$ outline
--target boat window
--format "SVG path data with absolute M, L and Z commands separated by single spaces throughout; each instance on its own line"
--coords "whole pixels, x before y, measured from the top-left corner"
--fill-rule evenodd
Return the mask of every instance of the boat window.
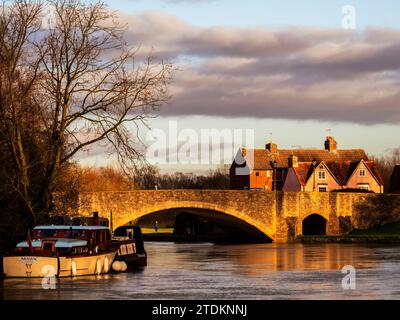
M 64 232 L 64 236 L 68 238 L 80 238 L 85 236 L 84 231 L 82 230 L 72 230 L 72 234 L 71 235 L 71 230 L 67 230 Z
M 72 233 L 72 237 L 75 238 L 80 237 L 82 233 L 81 230 L 73 230 Z
M 132 243 L 127 245 L 127 250 L 128 254 L 131 254 L 135 253 L 134 244 Z
M 53 251 L 54 245 L 54 243 L 52 242 L 43 242 L 43 250 L 46 251 Z
M 128 229 L 127 228 L 126 233 L 129 238 L 129 239 L 133 239 L 134 234 L 133 229 Z
M 51 229 L 40 229 L 42 230 L 37 230 L 37 237 L 40 238 L 57 237 L 57 230 Z
M 106 232 L 106 240 L 109 241 L 111 240 L 111 234 L 108 232 Z
M 100 243 L 101 241 L 101 232 L 96 231 L 96 243 Z

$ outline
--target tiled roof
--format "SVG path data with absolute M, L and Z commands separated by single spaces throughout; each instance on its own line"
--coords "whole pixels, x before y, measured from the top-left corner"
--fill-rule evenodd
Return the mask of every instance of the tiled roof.
M 377 167 L 376 163 L 373 161 L 365 161 L 366 164 L 372 173 L 380 184 L 383 185 L 384 183 L 383 178 L 380 173 L 378 168 Z
M 248 153 L 254 151 L 254 170 L 263 170 L 272 169 L 271 161 L 276 161 L 278 168 L 288 168 L 288 159 L 290 155 L 294 155 L 298 157 L 298 162 L 312 162 L 314 159 L 318 162 L 324 161 L 325 162 L 335 162 L 352 161 L 369 160 L 364 150 L 360 149 L 336 150 L 332 151 L 317 149 L 296 149 L 292 150 L 288 149 L 279 149 L 277 153 L 273 153 L 266 149 L 247 149 L 243 148 L 242 151 L 243 156 L 247 158 Z
M 351 176 L 354 171 L 357 167 L 359 165 L 360 161 L 344 161 L 340 162 L 326 162 L 326 164 L 328 168 L 332 173 L 340 184 L 342 185 L 346 185 L 348 180 Z
M 305 185 L 312 174 L 313 172 L 313 168 L 312 163 L 308 162 L 309 163 L 299 163 L 298 166 L 299 167 L 293 168 L 298 179 L 301 185 Z
M 326 165 L 331 172 L 338 181 L 340 185 L 346 185 L 353 173 L 359 165 L 360 161 L 342 161 L 334 162 L 325 162 Z M 305 185 L 312 174 L 314 170 L 312 162 L 307 162 L 305 163 L 299 163 L 297 168 L 293 168 L 301 184 Z M 378 170 L 374 161 L 364 161 L 364 162 L 371 172 L 379 184 L 383 185 L 383 180 Z

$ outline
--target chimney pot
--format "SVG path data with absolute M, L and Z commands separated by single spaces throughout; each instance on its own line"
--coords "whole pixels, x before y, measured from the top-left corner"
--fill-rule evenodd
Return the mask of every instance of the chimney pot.
M 328 150 L 329 152 L 333 151 L 337 149 L 337 143 L 335 139 L 331 136 L 328 136 L 325 141 L 325 150 Z
M 266 144 L 266 149 L 270 151 L 272 153 L 278 153 L 278 145 L 274 143 L 271 142 Z

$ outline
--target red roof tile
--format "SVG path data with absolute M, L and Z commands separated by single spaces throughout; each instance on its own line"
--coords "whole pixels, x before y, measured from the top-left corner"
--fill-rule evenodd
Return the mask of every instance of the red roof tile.
M 263 170 L 272 169 L 271 162 L 276 161 L 278 168 L 288 168 L 288 157 L 293 154 L 298 157 L 298 162 L 311 162 L 315 160 L 319 162 L 323 161 L 326 162 L 335 162 L 369 160 L 364 150 L 360 149 L 336 150 L 332 151 L 317 149 L 297 149 L 293 150 L 283 149 L 278 149 L 278 153 L 272 153 L 266 149 L 247 149 L 243 148 L 242 153 L 245 158 L 248 158 L 248 153 L 254 151 L 254 170 Z
M 367 166 L 375 177 L 379 184 L 383 185 L 384 183 L 383 179 L 375 162 L 373 161 L 365 161 L 365 162 Z
M 299 167 L 293 168 L 296 175 L 301 185 L 305 185 L 312 174 L 314 170 L 313 171 L 313 167 L 312 163 L 299 163 L 298 166 Z
M 359 165 L 360 161 L 342 161 L 334 162 L 324 162 L 327 167 L 334 177 L 336 178 L 340 185 L 346 185 L 353 173 Z M 299 163 L 297 168 L 293 168 L 301 184 L 305 185 L 312 174 L 314 170 L 314 168 L 311 162 L 305 163 Z M 364 162 L 375 178 L 377 182 L 383 185 L 383 180 L 380 174 L 374 161 L 364 161 Z M 319 162 L 317 166 L 320 164 Z

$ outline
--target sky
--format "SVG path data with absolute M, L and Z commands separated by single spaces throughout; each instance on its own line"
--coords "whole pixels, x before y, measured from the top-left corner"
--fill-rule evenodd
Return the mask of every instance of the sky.
M 176 121 L 179 130 L 191 128 L 198 133 L 203 129 L 254 129 L 254 145 L 261 148 L 270 138 L 282 148 L 322 148 L 325 135 L 332 134 L 337 139 L 339 148 L 363 148 L 371 155 L 382 155 L 400 146 L 400 111 L 399 107 L 400 95 L 400 1 L 372 1 L 250 0 L 246 1 L 232 0 L 107 0 L 109 7 L 117 11 L 121 21 L 128 26 L 126 37 L 128 44 L 139 47 L 143 56 L 152 49 L 157 58 L 174 63 L 177 68 L 171 88 L 172 98 L 169 104 L 163 107 L 158 117 L 149 121 L 150 127 L 168 132 L 170 123 Z M 104 158 L 101 149 L 80 155 L 82 164 L 103 165 L 113 162 L 113 158 Z M 166 171 L 182 170 L 182 166 L 172 164 L 162 166 Z M 189 164 L 187 170 L 203 170 L 207 167 Z

